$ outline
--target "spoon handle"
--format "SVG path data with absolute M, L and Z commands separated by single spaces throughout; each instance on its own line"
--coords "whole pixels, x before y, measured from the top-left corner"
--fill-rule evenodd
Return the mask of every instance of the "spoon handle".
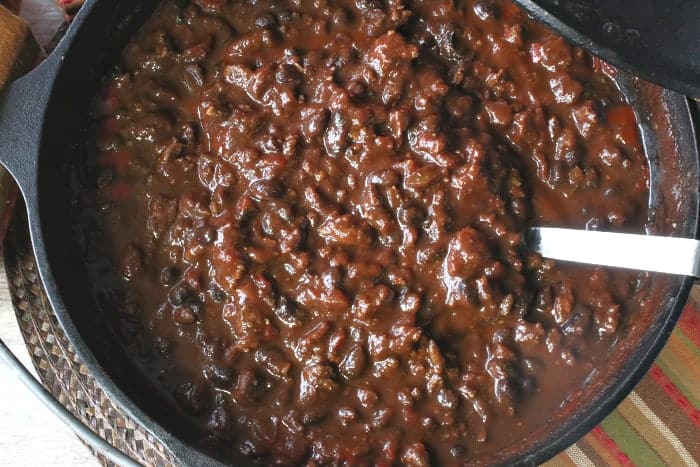
M 700 277 L 700 241 L 694 239 L 604 232 L 560 228 L 537 227 L 530 229 L 528 243 L 532 249 L 547 258 L 582 263 L 666 273 L 688 276 Z

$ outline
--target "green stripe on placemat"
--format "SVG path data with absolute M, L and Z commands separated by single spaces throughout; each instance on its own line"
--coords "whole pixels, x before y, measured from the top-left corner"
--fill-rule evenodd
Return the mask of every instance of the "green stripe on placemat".
M 662 466 L 666 464 L 663 461 L 656 453 L 625 420 L 616 410 L 604 420 L 600 424 L 602 428 L 628 456 L 633 463 L 639 466 Z
M 700 359 L 700 349 L 696 347 L 694 343 L 690 339 L 682 330 L 676 328 L 673 333 L 680 341 L 696 358 Z
M 698 400 L 697 394 L 690 388 L 697 388 L 698 382 L 688 381 L 689 377 L 686 366 L 680 367 L 674 362 L 673 357 L 669 352 L 665 352 L 657 359 L 656 363 L 668 377 L 680 390 L 688 399 L 691 404 L 696 407 L 700 407 L 700 400 Z M 700 360 L 694 363 L 696 365 L 700 365 Z

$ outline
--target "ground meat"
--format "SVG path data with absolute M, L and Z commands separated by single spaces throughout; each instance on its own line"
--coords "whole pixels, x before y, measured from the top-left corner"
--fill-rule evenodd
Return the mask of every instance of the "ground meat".
M 645 223 L 648 176 L 632 112 L 613 84 L 586 55 L 525 16 L 506 0 L 164 0 L 159 10 L 129 44 L 96 105 L 95 149 L 83 177 L 94 202 L 80 207 L 106 235 L 85 234 L 95 285 L 105 315 L 118 329 L 123 321 L 139 331 L 123 341 L 124 352 L 172 405 L 175 431 L 189 427 L 189 439 L 231 462 L 236 453 L 269 465 L 462 465 L 520 442 L 565 407 L 592 371 L 605 363 L 634 311 L 634 274 L 548 262 L 526 249 L 523 233 L 530 225 L 555 225 L 636 231 Z

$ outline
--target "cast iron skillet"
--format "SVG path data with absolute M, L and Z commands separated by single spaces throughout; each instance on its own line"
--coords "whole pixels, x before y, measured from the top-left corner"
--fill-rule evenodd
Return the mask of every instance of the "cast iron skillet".
M 77 353 L 101 387 L 122 410 L 164 444 L 182 465 L 212 465 L 217 463 L 173 423 L 162 425 L 154 420 L 163 420 L 166 409 L 158 400 L 148 398 L 152 393 L 121 355 L 118 344 L 95 311 L 97 307 L 87 290 L 89 281 L 73 225 L 74 199 L 69 187 L 71 174 L 80 169 L 89 141 L 86 130 L 89 112 L 101 78 L 116 61 L 117 55 L 128 39 L 153 11 L 158 0 L 88 0 L 55 52 L 37 69 L 12 85 L 0 100 L 0 159 L 19 184 L 27 207 L 30 233 L 39 271 L 51 304 Z M 544 461 L 580 438 L 613 409 L 626 396 L 645 373 L 669 336 L 687 298 L 693 280 L 682 276 L 650 276 L 647 287 L 652 313 L 636 313 L 625 339 L 620 339 L 612 353 L 618 355 L 604 368 L 598 369 L 564 409 L 549 423 L 515 446 L 478 461 L 483 464 L 530 465 Z M 696 238 L 697 233 L 699 180 L 698 154 L 691 113 L 685 97 L 618 72 L 616 80 L 638 116 L 644 146 L 650 165 L 650 230 L 657 234 Z

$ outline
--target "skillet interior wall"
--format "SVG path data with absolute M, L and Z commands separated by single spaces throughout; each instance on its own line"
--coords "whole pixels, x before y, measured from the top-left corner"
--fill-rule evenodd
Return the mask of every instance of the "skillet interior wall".
M 38 189 L 40 218 L 50 265 L 63 301 L 80 334 L 100 364 L 121 389 L 147 413 L 159 419 L 168 411 L 163 401 L 150 397 L 154 392 L 145 384 L 145 378 L 134 378 L 135 370 L 123 356 L 111 329 L 106 326 L 87 285 L 91 281 L 87 273 L 80 232 L 76 227 L 81 220 L 77 218 L 74 182 L 84 174 L 85 159 L 88 155 L 90 113 L 102 79 L 118 60 L 119 54 L 129 39 L 157 6 L 158 0 L 127 0 L 112 3 L 108 0 L 99 2 L 90 12 L 90 16 L 75 38 L 53 85 L 52 95 L 45 115 L 42 141 L 40 146 L 39 185 Z

